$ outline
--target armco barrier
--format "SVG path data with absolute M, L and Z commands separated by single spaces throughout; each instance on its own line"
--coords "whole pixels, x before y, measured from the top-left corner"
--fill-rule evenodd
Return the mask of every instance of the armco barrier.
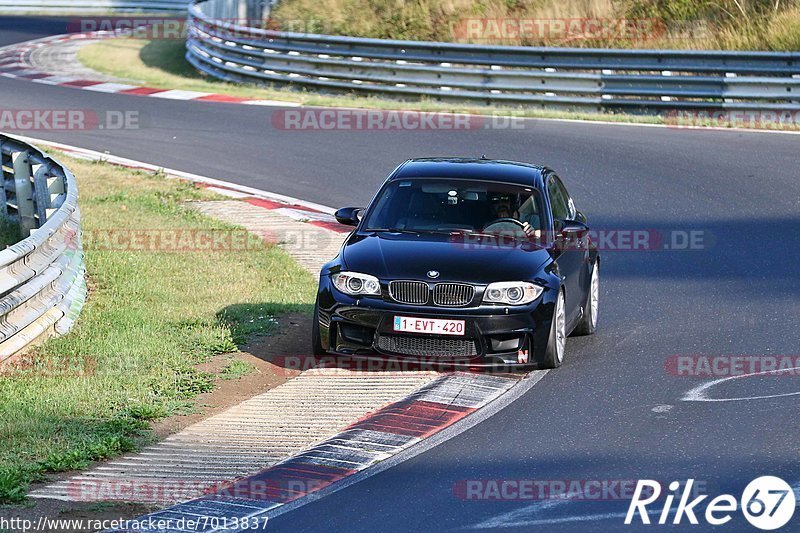
M 188 6 L 188 0 L 0 0 L 0 13 L 90 13 L 121 12 L 164 12 L 185 13 Z
M 0 362 L 23 350 L 32 343 L 54 334 L 62 334 L 69 330 L 76 318 L 85 300 L 86 288 L 76 181 L 70 171 L 34 147 L 13 138 L 0 134 L 0 152 L 2 156 L 3 187 L 0 191 L 0 208 L 5 219 L 14 226 L 18 226 L 24 239 L 0 252 Z
M 233 24 L 238 20 L 262 20 L 265 14 L 250 2 L 238 0 L 202 0 L 190 5 L 186 57 L 199 71 L 226 81 L 260 83 L 287 83 L 320 90 L 349 91 L 405 98 L 427 98 L 432 100 L 548 107 L 599 111 L 660 112 L 673 109 L 800 110 L 800 53 L 593 49 L 502 46 L 388 40 L 280 32 Z

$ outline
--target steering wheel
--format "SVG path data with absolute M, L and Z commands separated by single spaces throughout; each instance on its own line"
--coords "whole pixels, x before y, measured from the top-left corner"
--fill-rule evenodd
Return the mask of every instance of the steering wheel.
M 506 224 L 513 224 L 517 226 L 524 231 L 524 223 L 514 218 L 507 217 L 503 218 L 499 218 L 493 221 L 486 225 L 483 229 L 484 232 L 488 232 L 492 226 Z

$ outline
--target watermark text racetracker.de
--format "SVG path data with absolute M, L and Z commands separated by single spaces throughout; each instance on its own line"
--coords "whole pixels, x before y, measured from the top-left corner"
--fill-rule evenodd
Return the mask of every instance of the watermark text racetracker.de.
M 566 236 L 561 232 L 550 232 L 542 230 L 534 230 L 525 235 L 516 230 L 501 231 L 484 234 L 477 232 L 456 232 L 449 238 L 452 244 L 466 250 L 484 250 L 494 248 L 514 247 L 525 244 L 546 247 L 554 244 L 560 249 L 585 249 L 589 242 L 600 251 L 632 251 L 636 252 L 655 251 L 704 251 L 715 245 L 716 241 L 711 231 L 700 229 L 641 229 L 600 227 L 578 232 L 572 237 Z
M 0 131 L 74 131 L 97 130 L 129 130 L 140 129 L 144 126 L 141 112 L 137 110 L 109 110 L 50 108 L 0 108 Z
M 525 129 L 526 120 L 522 117 L 502 115 L 477 115 L 458 113 L 392 110 L 344 109 L 323 109 L 309 108 L 299 109 L 275 110 L 271 116 L 271 126 L 278 130 L 291 131 L 426 131 L 464 131 L 488 129 Z
M 507 479 L 468 479 L 456 481 L 453 486 L 453 494 L 459 499 L 467 501 L 513 501 L 546 500 L 595 501 L 607 501 L 630 500 L 634 495 L 638 480 L 631 479 Z M 693 488 L 698 494 L 705 490 L 705 483 L 699 483 Z
M 124 38 L 148 40 L 173 40 L 185 42 L 190 31 L 191 25 L 186 16 L 168 16 L 164 17 L 141 15 L 130 16 L 109 16 L 81 17 L 72 19 L 67 22 L 67 33 L 77 33 L 100 32 L 113 35 L 117 38 Z M 263 29 L 299 33 L 327 34 L 335 31 L 335 27 L 327 20 L 310 18 L 304 19 L 289 19 L 278 21 L 271 19 L 266 21 L 261 18 L 229 17 L 215 17 L 214 37 L 263 38 Z
M 763 129 L 767 130 L 800 131 L 800 111 L 794 110 L 779 110 L 672 110 L 666 113 L 664 120 L 667 127 L 674 129 L 720 128 Z
M 288 249 L 301 249 L 305 251 L 323 251 L 330 248 L 331 241 L 340 242 L 343 237 L 308 223 L 308 229 L 295 229 L 276 231 L 264 231 L 254 232 L 243 229 L 156 228 L 146 229 L 106 228 L 95 228 L 83 232 L 83 249 L 91 251 L 124 252 L 206 253 L 211 252 L 259 252 L 277 244 Z
M 243 229 L 206 229 L 184 228 L 134 229 L 91 229 L 83 233 L 83 248 L 90 251 L 146 252 L 240 252 L 265 250 L 273 241 L 273 235 L 265 233 L 260 235 Z
M 595 40 L 641 41 L 657 39 L 665 35 L 666 27 L 661 20 L 653 18 L 551 18 L 533 17 L 525 18 L 503 17 L 501 18 L 470 18 L 464 19 L 453 25 L 452 32 L 457 39 L 472 42 L 533 41 L 533 42 Z
M 711 355 L 707 354 L 687 354 L 683 355 L 672 355 L 665 360 L 664 367 L 666 372 L 670 375 L 680 377 L 723 378 L 741 376 L 757 376 L 772 377 L 777 376 L 800 377 L 800 355 L 779 355 L 766 354 L 762 355 L 730 354 Z
M 142 479 L 138 478 L 120 479 L 86 478 L 67 481 L 67 490 L 71 500 L 82 502 L 114 501 L 151 503 L 185 501 L 201 496 L 213 496 L 217 498 L 225 498 L 278 501 L 286 502 L 317 491 L 331 484 L 329 479 L 311 479 L 298 474 L 297 478 L 290 475 L 271 479 L 245 478 L 234 481 L 214 482 L 201 479 Z

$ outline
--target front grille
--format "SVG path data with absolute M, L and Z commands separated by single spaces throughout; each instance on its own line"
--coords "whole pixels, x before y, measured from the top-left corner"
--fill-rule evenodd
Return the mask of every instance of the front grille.
M 464 306 L 469 304 L 473 298 L 475 290 L 473 286 L 459 283 L 440 283 L 434 286 L 433 295 L 433 300 L 436 305 L 445 306 Z
M 389 283 L 389 295 L 396 301 L 402 303 L 419 305 L 428 303 L 429 289 L 428 284 L 420 281 L 393 281 Z
M 423 357 L 473 357 L 479 354 L 474 340 L 466 339 L 458 339 L 415 336 L 379 335 L 377 341 L 377 348 L 382 351 L 390 353 Z

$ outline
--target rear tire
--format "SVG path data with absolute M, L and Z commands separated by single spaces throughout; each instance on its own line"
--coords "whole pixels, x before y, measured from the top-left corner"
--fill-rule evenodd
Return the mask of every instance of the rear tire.
M 315 356 L 321 356 L 326 355 L 326 352 L 323 348 L 321 342 L 321 338 L 319 326 L 319 314 L 318 303 L 315 303 L 312 327 L 312 337 L 311 341 L 312 347 L 312 354 Z
M 598 308 L 599 308 L 599 263 L 596 263 L 592 273 L 587 299 L 584 305 L 584 312 L 582 318 L 574 330 L 573 335 L 591 335 L 596 332 Z
M 564 296 L 563 290 L 559 290 L 554 309 L 549 338 L 543 359 L 540 363 L 538 367 L 548 369 L 557 368 L 561 366 L 564 358 L 566 339 L 566 322 Z

